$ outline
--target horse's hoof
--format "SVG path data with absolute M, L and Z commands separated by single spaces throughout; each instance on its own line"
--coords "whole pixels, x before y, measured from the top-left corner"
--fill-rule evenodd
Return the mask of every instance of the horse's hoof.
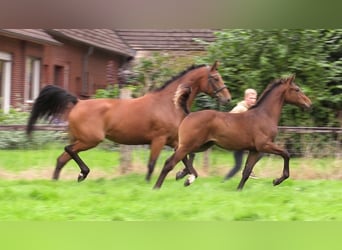
M 280 184 L 278 183 L 280 183 L 278 179 L 274 179 L 273 182 L 274 187 L 275 186 Z
M 176 181 L 180 180 L 180 179 L 184 178 L 185 174 L 184 175 L 183 171 L 178 171 L 176 174 Z
M 86 179 L 87 175 L 85 175 L 82 173 L 80 173 L 78 177 L 78 182 L 80 182 Z
M 151 175 L 146 175 L 145 180 L 148 184 L 151 180 Z
M 191 174 L 184 183 L 184 186 L 188 186 L 194 182 L 196 178 L 193 174 Z

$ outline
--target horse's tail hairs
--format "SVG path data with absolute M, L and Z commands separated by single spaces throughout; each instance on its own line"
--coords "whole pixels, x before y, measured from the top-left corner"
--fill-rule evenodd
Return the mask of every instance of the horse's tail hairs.
M 187 101 L 189 97 L 191 92 L 191 88 L 189 87 L 179 86 L 176 92 L 174 97 L 174 101 L 176 108 L 180 108 L 186 113 L 184 114 L 189 114 L 190 112 L 187 106 Z
M 68 108 L 68 104 L 71 103 L 75 105 L 78 101 L 76 97 L 69 93 L 65 90 L 57 86 L 53 85 L 48 85 L 42 89 L 35 101 L 33 105 L 32 110 L 29 117 L 26 129 L 26 132 L 29 136 L 33 130 L 33 127 L 39 118 L 48 119 L 52 119 L 59 116 L 63 114 L 66 109 Z

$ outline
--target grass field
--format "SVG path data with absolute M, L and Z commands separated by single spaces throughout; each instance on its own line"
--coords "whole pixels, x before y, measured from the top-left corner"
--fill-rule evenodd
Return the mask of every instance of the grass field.
M 144 182 L 142 175 L 133 174 L 109 180 L 100 179 L 77 183 L 73 181 L 65 181 L 53 182 L 48 180 L 28 181 L 0 181 L 0 221 L 7 221 L 103 221 L 321 221 L 342 220 L 342 209 L 341 196 L 342 182 L 337 180 L 307 180 L 303 181 L 295 180 L 288 180 L 278 187 L 272 187 L 270 179 L 250 180 L 242 192 L 235 191 L 237 179 L 221 184 L 221 178 L 215 177 L 208 177 L 200 179 L 191 186 L 186 188 L 179 182 L 169 179 L 165 182 L 165 186 L 160 190 L 152 190 L 151 185 Z
M 80 169 L 71 161 L 62 172 L 61 181 L 55 182 L 50 180 L 57 156 L 61 153 L 60 149 L 51 148 L 44 150 L 9 151 L 0 150 L 0 221 L 342 221 L 341 191 L 342 187 L 340 166 L 342 161 L 338 159 L 291 159 L 291 177 L 279 186 L 272 187 L 272 178 L 280 176 L 282 169 L 282 160 L 275 157 L 264 157 L 257 166 L 255 171 L 260 178 L 248 180 L 242 192 L 235 191 L 241 176 L 237 176 L 230 181 L 222 183 L 222 178 L 233 162 L 230 153 L 219 151 L 213 152 L 210 157 L 211 166 L 209 170 L 204 170 L 199 167 L 200 177 L 189 187 L 183 187 L 183 181 L 175 182 L 174 177 L 176 171 L 172 171 L 160 191 L 152 189 L 163 162 L 170 155 L 170 151 L 163 152 L 151 183 L 146 183 L 144 179 L 148 154 L 144 149 L 134 153 L 134 169 L 132 174 L 120 175 L 118 167 L 119 158 L 118 153 L 95 149 L 81 155 L 91 168 L 89 178 L 80 184 L 75 181 Z M 202 159 L 200 154 L 194 164 L 200 167 Z M 177 170 L 183 166 L 176 166 Z

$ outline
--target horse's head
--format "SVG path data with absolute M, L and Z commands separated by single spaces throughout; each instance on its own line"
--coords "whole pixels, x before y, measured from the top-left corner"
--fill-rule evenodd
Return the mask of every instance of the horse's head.
M 289 104 L 291 104 L 308 109 L 311 107 L 312 103 L 310 99 L 302 92 L 298 85 L 294 82 L 295 76 L 295 75 L 290 76 L 292 77 L 287 78 L 285 83 L 287 87 L 287 89 L 285 95 L 285 102 Z
M 226 103 L 230 101 L 231 99 L 231 95 L 228 89 L 224 83 L 222 78 L 217 69 L 218 67 L 218 63 L 216 60 L 214 63 L 209 69 L 206 87 L 203 87 L 202 91 L 210 95 L 210 96 L 217 97 L 221 103 Z

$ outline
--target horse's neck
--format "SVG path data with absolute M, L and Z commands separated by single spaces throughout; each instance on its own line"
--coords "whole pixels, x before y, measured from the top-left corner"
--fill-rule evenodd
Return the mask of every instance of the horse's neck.
M 189 87 L 191 88 L 191 92 L 189 97 L 187 101 L 187 107 L 189 111 L 190 109 L 192 104 L 197 95 L 201 92 L 203 92 L 203 90 L 201 90 L 200 86 L 202 79 L 204 76 L 204 74 L 208 72 L 206 70 L 203 66 L 203 68 L 196 69 L 201 71 L 199 72 L 195 71 L 191 72 L 190 71 L 188 76 L 187 74 L 187 79 L 185 79 L 179 84 L 183 84 L 187 87 Z M 204 70 L 205 73 L 203 73 Z
M 265 97 L 265 98 L 256 109 L 261 111 L 260 114 L 261 115 L 265 118 L 265 116 L 269 119 L 274 121 L 277 125 L 279 122 L 282 110 L 282 108 L 284 104 L 284 98 L 283 93 L 282 91 L 278 91 L 275 88 L 273 91 L 277 91 L 277 92 L 273 93 L 269 93 L 267 97 Z
M 187 101 L 188 109 L 190 109 L 192 103 L 196 96 L 199 92 L 199 87 L 200 77 L 197 76 L 195 77 L 191 74 L 196 72 L 189 72 L 188 74 L 180 79 L 177 79 L 176 81 L 172 83 L 160 92 L 161 96 L 162 94 L 162 99 L 166 101 L 170 101 L 171 100 L 173 104 L 174 97 L 178 87 L 183 84 L 187 87 L 191 87 L 191 93 Z

